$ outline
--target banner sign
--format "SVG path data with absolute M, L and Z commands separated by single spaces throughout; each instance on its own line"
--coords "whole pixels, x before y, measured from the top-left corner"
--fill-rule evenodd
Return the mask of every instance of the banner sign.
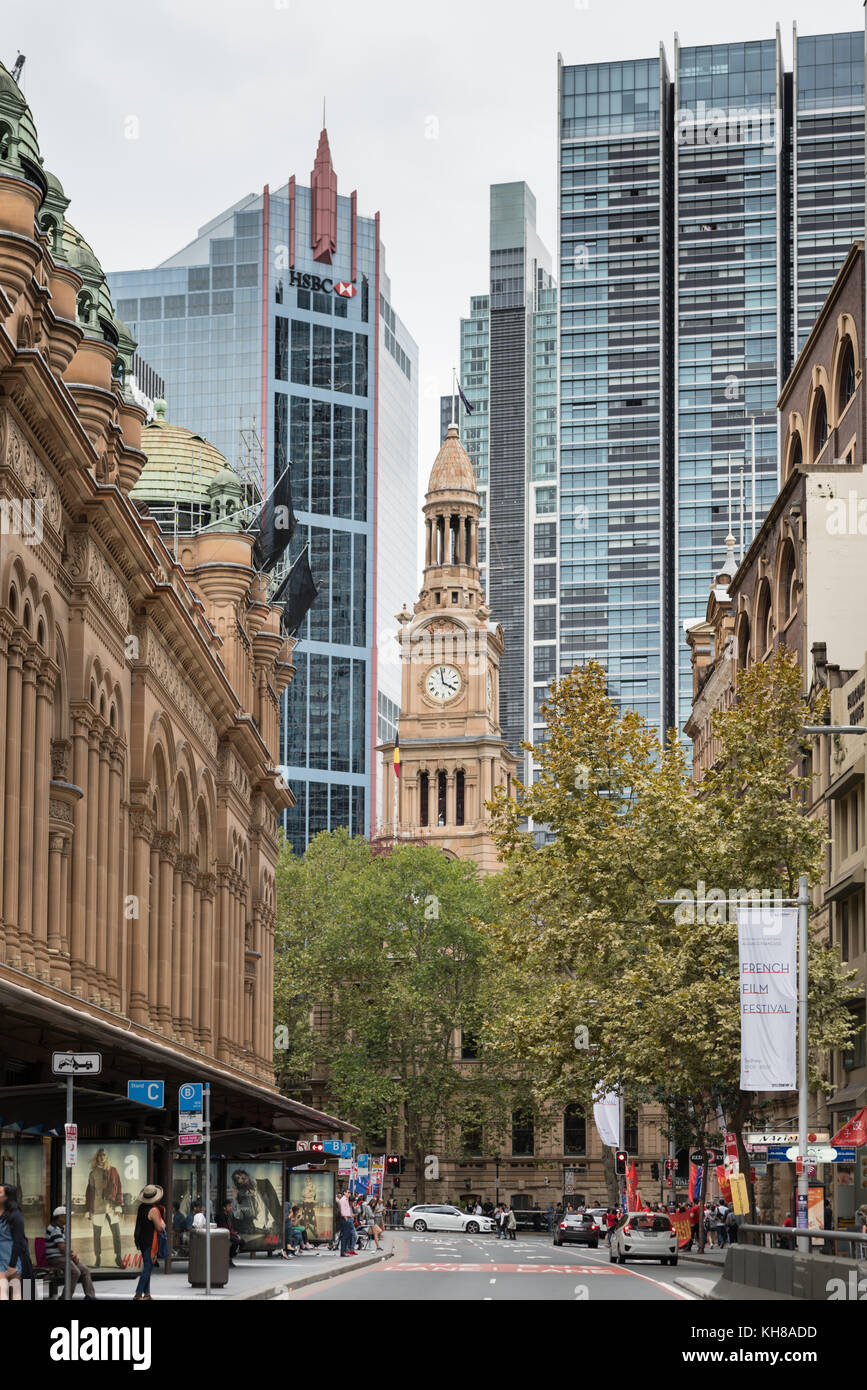
M 831 1141 L 832 1146 L 861 1146 L 867 1143 L 867 1107 L 860 1110 L 851 1120 L 838 1130 Z
M 678 1245 L 681 1249 L 690 1245 L 692 1238 L 692 1234 L 689 1214 L 684 1212 L 670 1212 L 670 1219 L 678 1238 Z
M 741 1029 L 741 1091 L 793 1091 L 797 1089 L 796 1056 L 797 974 L 796 965 L 797 909 L 767 906 L 737 909 L 739 956 L 739 998 Z
M 594 1096 L 594 1119 L 597 1130 L 603 1143 L 616 1149 L 620 1146 L 619 1121 L 619 1093 L 616 1089 L 612 1091 L 607 1091 L 600 1085 L 597 1089 Z

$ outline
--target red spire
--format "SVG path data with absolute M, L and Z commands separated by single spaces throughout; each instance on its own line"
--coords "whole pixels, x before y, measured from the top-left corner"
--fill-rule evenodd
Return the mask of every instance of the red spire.
M 316 260 L 330 265 L 337 246 L 337 177 L 333 167 L 327 132 L 324 127 L 321 132 L 313 170 L 311 174 L 311 244 Z

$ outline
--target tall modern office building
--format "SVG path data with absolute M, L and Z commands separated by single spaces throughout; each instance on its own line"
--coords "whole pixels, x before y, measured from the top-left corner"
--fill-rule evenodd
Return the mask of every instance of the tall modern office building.
M 506 651 L 500 662 L 501 720 L 504 735 L 524 766 L 520 742 L 531 737 L 535 692 L 544 693 L 546 685 L 534 687 L 534 680 L 550 681 L 556 673 L 557 600 L 557 428 L 556 291 L 549 257 L 536 232 L 536 200 L 525 182 L 492 185 L 490 192 L 490 276 L 487 294 L 471 297 L 469 315 L 460 321 L 460 382 L 473 411 L 470 415 L 459 402 L 461 437 L 473 464 L 483 508 L 479 540 L 483 582 L 487 600 L 506 634 Z M 440 403 L 443 440 L 452 417 L 453 399 L 445 396 Z
M 267 492 L 289 463 L 297 528 L 287 556 L 291 562 L 309 542 L 311 568 L 321 593 L 298 632 L 296 675 L 283 699 L 282 769 L 297 799 L 285 828 L 297 853 L 321 830 L 346 825 L 354 835 L 376 831 L 378 757 L 375 746 L 394 732 L 400 695 L 400 665 L 393 659 L 395 615 L 417 587 L 418 351 L 392 303 L 378 218 L 359 215 L 356 194 L 339 195 L 326 131 L 322 131 L 308 187 L 292 178 L 276 191 L 247 196 L 205 225 L 192 242 L 155 269 L 110 274 L 111 295 L 140 345 L 141 356 L 164 380 L 171 413 L 206 438 Z
M 795 31 L 793 69 L 785 70 L 779 30 L 772 40 L 697 47 L 674 46 L 671 67 L 664 52 L 640 61 L 559 67 L 560 329 L 559 576 L 560 670 L 595 657 L 607 667 L 612 695 L 660 728 L 682 727 L 691 701 L 691 674 L 683 628 L 703 614 L 710 583 L 729 527 L 747 543 L 778 488 L 777 396 L 852 240 L 864 232 L 864 33 L 801 38 Z

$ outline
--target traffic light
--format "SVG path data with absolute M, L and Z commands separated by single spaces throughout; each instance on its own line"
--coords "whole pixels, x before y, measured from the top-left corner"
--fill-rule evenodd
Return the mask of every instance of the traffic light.
M 660 1171 L 658 1162 L 653 1161 L 650 1166 L 652 1181 L 658 1181 L 659 1179 Z
M 626 1176 L 629 1155 L 625 1150 L 617 1150 L 615 1154 L 615 1175 Z
M 385 1171 L 387 1175 L 395 1176 L 404 1172 L 404 1160 L 403 1156 L 394 1154 L 388 1154 L 385 1160 Z
M 324 1143 L 320 1141 L 311 1141 L 309 1149 L 309 1158 L 308 1163 L 311 1165 L 324 1165 L 325 1161 Z

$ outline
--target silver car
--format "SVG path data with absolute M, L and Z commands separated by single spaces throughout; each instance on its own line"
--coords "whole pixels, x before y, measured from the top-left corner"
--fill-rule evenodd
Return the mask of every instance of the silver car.
M 663 1264 L 678 1265 L 678 1239 L 669 1217 L 666 1213 L 643 1211 L 630 1213 L 620 1219 L 613 1232 L 610 1245 L 610 1262 L 625 1265 L 628 1259 L 657 1259 Z

